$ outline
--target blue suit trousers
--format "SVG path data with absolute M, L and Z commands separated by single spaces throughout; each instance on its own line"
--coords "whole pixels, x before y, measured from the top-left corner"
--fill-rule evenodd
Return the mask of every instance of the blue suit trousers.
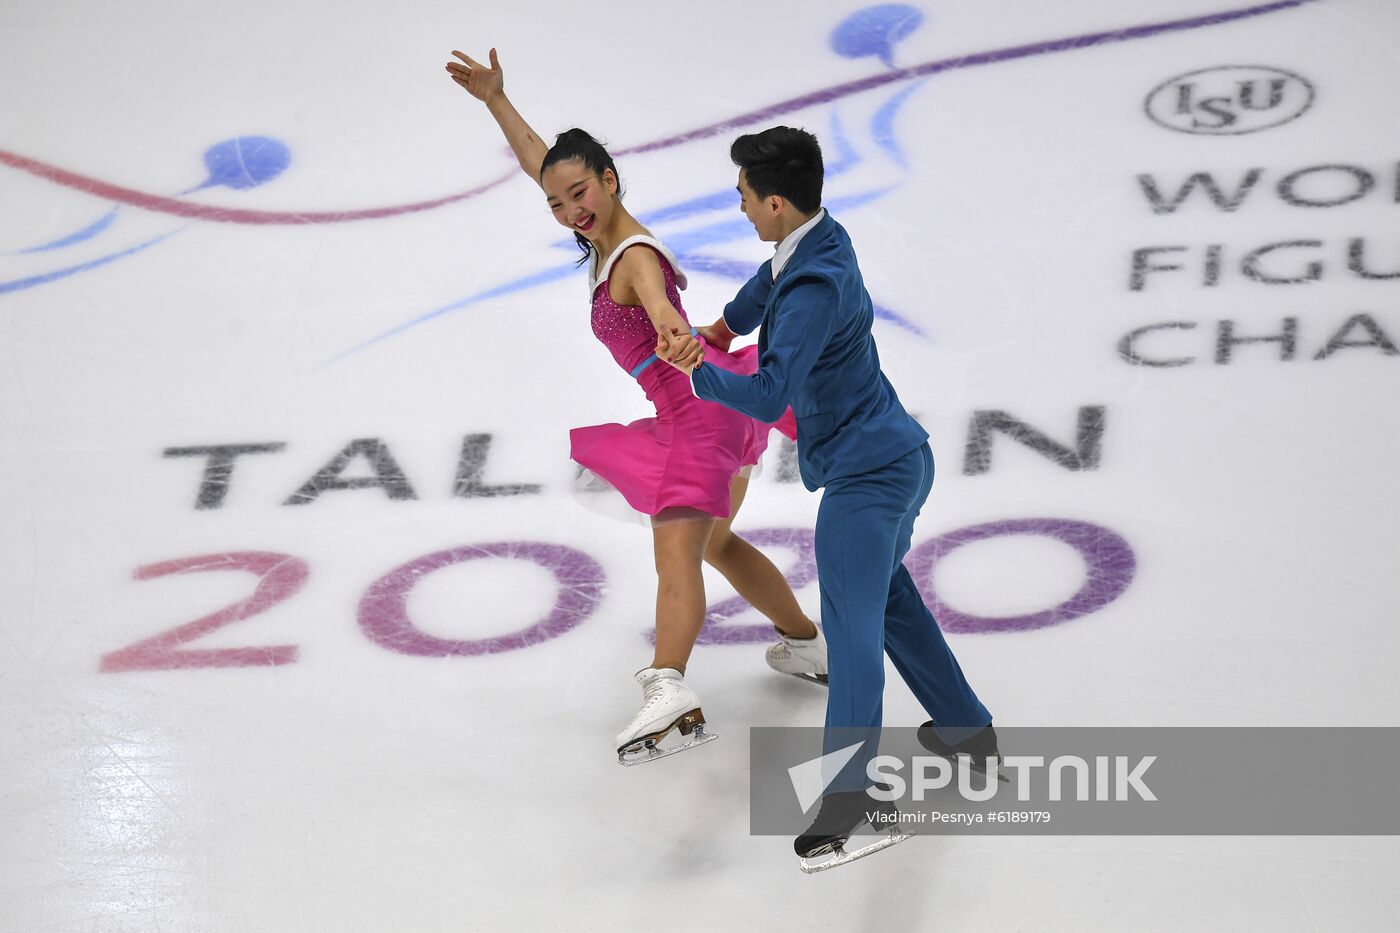
M 882 723 L 885 653 L 941 732 L 965 733 L 989 724 L 993 718 L 974 693 L 902 560 L 910 549 L 913 525 L 931 490 L 935 467 L 927 442 L 879 470 L 828 481 L 819 509 L 814 540 L 821 596 L 821 619 L 829 651 L 829 687 L 825 748 L 828 753 L 852 744 L 852 736 L 868 743 L 832 781 L 829 791 L 858 790 L 868 785 L 864 766 L 876 752 L 879 727 Z

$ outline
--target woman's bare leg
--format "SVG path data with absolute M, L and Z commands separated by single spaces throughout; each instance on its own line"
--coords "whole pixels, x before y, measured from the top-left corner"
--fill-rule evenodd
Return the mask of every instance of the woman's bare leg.
M 731 484 L 731 517 L 716 522 L 704 553 L 704 559 L 724 576 L 742 598 L 764 615 L 783 633 L 799 639 L 815 637 L 816 626 L 802 611 L 788 583 L 773 563 L 760 551 L 732 532 L 731 525 L 746 495 L 748 478 L 736 475 Z
M 702 571 L 702 560 L 716 520 L 676 520 L 653 527 L 655 561 L 658 578 L 656 613 L 656 641 L 652 668 L 672 667 L 684 674 L 691 651 L 704 621 L 706 601 Z

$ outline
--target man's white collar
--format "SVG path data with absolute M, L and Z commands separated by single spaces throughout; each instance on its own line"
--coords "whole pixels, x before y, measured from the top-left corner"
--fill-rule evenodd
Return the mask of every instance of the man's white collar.
M 777 245 L 774 257 L 772 261 L 772 274 L 774 281 L 790 259 L 802 238 L 814 228 L 826 214 L 825 209 L 821 207 L 816 214 L 806 222 L 794 230 Z

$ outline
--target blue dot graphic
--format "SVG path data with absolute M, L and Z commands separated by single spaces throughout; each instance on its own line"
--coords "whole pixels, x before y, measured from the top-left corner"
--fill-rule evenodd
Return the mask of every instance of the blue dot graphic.
M 244 136 L 218 142 L 204 152 L 204 161 L 210 176 L 201 187 L 221 186 L 237 190 L 246 190 L 260 185 L 277 177 L 289 166 L 291 155 L 287 146 L 278 140 L 261 136 Z
M 839 55 L 853 59 L 876 55 L 887 67 L 894 68 L 894 46 L 914 32 L 923 22 L 923 13 L 917 8 L 902 4 L 882 4 L 862 9 L 843 20 L 831 34 L 830 47 Z

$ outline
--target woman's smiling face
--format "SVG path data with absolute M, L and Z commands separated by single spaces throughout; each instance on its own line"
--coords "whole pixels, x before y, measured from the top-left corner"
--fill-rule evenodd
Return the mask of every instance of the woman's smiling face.
M 551 164 L 542 174 L 541 181 L 550 209 L 559 223 L 591 240 L 605 227 L 611 216 L 617 189 L 617 179 L 609 169 L 600 176 L 578 160 L 567 160 Z

